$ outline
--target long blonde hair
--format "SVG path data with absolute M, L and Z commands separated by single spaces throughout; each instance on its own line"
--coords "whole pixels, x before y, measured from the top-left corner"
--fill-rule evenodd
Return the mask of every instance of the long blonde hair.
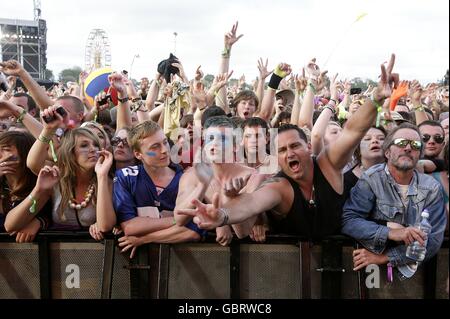
M 75 153 L 75 148 L 78 136 L 84 136 L 94 141 L 94 144 L 100 148 L 100 142 L 98 137 L 87 128 L 77 128 L 72 130 L 67 131 L 63 137 L 57 152 L 58 164 L 60 171 L 60 183 L 59 181 L 61 196 L 61 201 L 58 212 L 62 220 L 65 220 L 64 212 L 69 206 L 69 200 L 73 198 L 75 193 L 75 188 L 77 181 L 76 173 L 80 167 L 76 160 Z M 94 191 L 92 199 L 92 203 L 96 206 L 97 182 L 95 172 L 93 176 L 94 187 Z

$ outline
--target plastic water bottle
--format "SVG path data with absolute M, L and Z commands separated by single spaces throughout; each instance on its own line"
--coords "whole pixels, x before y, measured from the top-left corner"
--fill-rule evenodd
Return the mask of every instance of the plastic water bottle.
M 406 254 L 408 258 L 421 262 L 420 261 L 424 260 L 426 254 L 426 250 L 427 238 L 429 234 L 431 231 L 431 226 L 428 220 L 429 215 L 428 210 L 425 209 L 421 214 L 422 219 L 421 219 L 420 223 L 416 224 L 415 227 L 419 228 L 422 232 L 426 234 L 425 245 L 423 246 L 417 241 L 415 241 L 407 247 Z

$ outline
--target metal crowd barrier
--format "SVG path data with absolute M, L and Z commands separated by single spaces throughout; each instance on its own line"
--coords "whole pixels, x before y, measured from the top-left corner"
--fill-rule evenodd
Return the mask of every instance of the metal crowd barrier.
M 241 240 L 234 239 L 229 247 L 223 247 L 215 243 L 215 235 L 209 235 L 204 242 L 169 245 L 165 244 L 149 244 L 140 247 L 132 261 L 116 247 L 117 239 L 112 235 L 106 235 L 104 241 L 96 243 L 87 232 L 45 232 L 38 235 L 33 243 L 18 244 L 7 234 L 0 234 L 0 298 L 83 299 L 131 299 L 139 298 L 172 299 L 176 298 L 191 299 L 215 298 L 268 299 L 314 299 L 325 298 L 364 299 L 397 298 L 448 299 L 446 288 L 448 277 L 448 237 L 445 241 L 438 255 L 423 265 L 412 279 L 401 281 L 395 277 L 392 283 L 386 282 L 386 266 L 380 266 L 380 287 L 369 289 L 366 284 L 366 272 L 353 272 L 352 252 L 356 243 L 347 237 L 335 236 L 320 242 L 312 243 L 297 237 L 278 235 L 269 235 L 265 244 L 255 243 L 247 239 Z M 79 287 L 73 278 L 79 274 Z

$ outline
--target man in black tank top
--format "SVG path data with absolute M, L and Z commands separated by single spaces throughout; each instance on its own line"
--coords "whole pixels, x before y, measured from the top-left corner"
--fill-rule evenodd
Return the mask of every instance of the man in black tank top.
M 279 128 L 277 139 L 278 145 L 278 161 L 282 171 L 274 177 L 265 181 L 252 193 L 242 195 L 233 199 L 226 204 L 219 208 L 217 204 L 206 205 L 198 202 L 195 209 L 186 209 L 178 211 L 179 214 L 195 216 L 194 220 L 200 228 L 211 229 L 223 225 L 241 222 L 264 211 L 271 211 L 271 219 L 276 231 L 315 239 L 319 239 L 339 232 L 341 225 L 341 214 L 343 203 L 343 177 L 342 170 L 350 160 L 354 150 L 376 119 L 378 109 L 391 94 L 392 88 L 398 81 L 398 75 L 391 74 L 396 56 L 392 55 L 388 66 L 381 65 L 382 72 L 378 86 L 374 92 L 348 121 L 341 135 L 335 143 L 328 145 L 313 159 L 311 145 L 307 140 L 305 133 L 295 125 L 285 124 Z M 312 86 L 316 85 L 314 79 L 310 79 Z

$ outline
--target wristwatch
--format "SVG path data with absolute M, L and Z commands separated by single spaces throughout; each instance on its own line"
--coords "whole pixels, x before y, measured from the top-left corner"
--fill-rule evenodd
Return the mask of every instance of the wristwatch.
M 129 97 L 128 96 L 123 98 L 118 98 L 118 101 L 122 103 L 125 103 L 129 101 Z

